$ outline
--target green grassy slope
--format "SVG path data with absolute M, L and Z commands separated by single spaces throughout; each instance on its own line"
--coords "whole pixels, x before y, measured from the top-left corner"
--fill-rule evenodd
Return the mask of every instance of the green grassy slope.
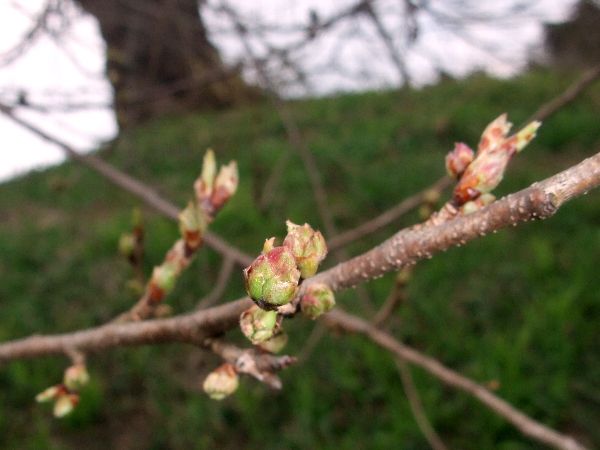
M 284 392 L 274 393 L 246 378 L 236 396 L 222 403 L 213 402 L 198 391 L 204 374 L 218 363 L 213 356 L 177 345 L 119 350 L 91 357 L 89 365 L 93 380 L 75 414 L 63 421 L 52 420 L 49 410 L 33 403 L 34 394 L 59 380 L 67 361 L 59 357 L 12 363 L 0 368 L 0 447 L 25 449 L 192 448 L 307 449 L 428 448 L 411 415 L 395 365 L 386 353 L 360 338 L 327 335 L 307 362 L 283 372 Z M 480 382 L 498 382 L 498 394 L 543 422 L 600 447 L 600 377 L 598 268 L 600 264 L 600 193 L 594 192 L 565 206 L 554 218 L 494 234 L 419 264 L 409 288 L 410 300 L 398 311 L 393 331 L 407 342 Z M 443 173 L 443 157 L 457 139 L 475 145 L 483 126 L 505 110 L 516 125 L 573 81 L 571 77 L 532 72 L 510 81 L 494 81 L 479 75 L 460 82 L 448 82 L 416 92 L 349 95 L 295 103 L 293 109 L 317 159 L 330 196 L 330 204 L 340 230 L 351 228 L 427 185 Z M 38 333 L 55 333 L 100 324 L 127 308 L 135 299 L 124 287 L 132 272 L 116 251 L 119 235 L 129 228 L 131 209 L 139 203 L 88 170 L 71 163 L 0 185 L 0 341 Z M 169 118 L 130 133 L 101 156 L 146 182 L 182 206 L 188 199 L 206 147 L 214 147 L 220 160 L 238 159 L 241 175 L 241 190 L 218 217 L 212 228 L 245 251 L 257 254 L 265 237 L 284 234 L 284 219 L 319 225 L 302 165 L 294 155 L 268 211 L 260 212 L 255 199 L 278 156 L 287 148 L 284 131 L 275 113 L 267 105 L 212 115 Z M 499 194 L 516 190 L 569 166 L 600 148 L 600 84 L 543 125 L 535 142 L 513 162 Z M 538 449 L 505 422 L 468 397 L 445 387 L 416 368 L 413 373 L 429 418 L 451 449 Z M 220 256 L 204 248 L 168 301 L 176 313 L 185 311 L 210 290 L 219 270 Z M 176 225 L 146 210 L 147 274 L 178 235 Z M 298 352 L 315 324 L 302 320 L 290 321 L 290 353 Z M 416 214 L 350 248 L 355 254 L 381 241 L 395 229 L 418 220 Z M 391 275 L 366 286 L 374 302 L 380 305 L 392 285 Z M 351 310 L 362 311 L 352 291 L 339 295 L 338 302 Z M 244 292 L 240 276 L 234 276 L 224 299 L 235 298 Z

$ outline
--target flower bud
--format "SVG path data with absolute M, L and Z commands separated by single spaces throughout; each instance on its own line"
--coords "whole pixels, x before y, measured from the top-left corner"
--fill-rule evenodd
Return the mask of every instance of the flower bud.
M 135 247 L 135 238 L 133 234 L 129 233 L 122 233 L 119 239 L 118 248 L 120 254 L 129 259 L 133 254 Z
M 473 161 L 474 155 L 473 150 L 467 145 L 463 143 L 455 143 L 454 149 L 446 155 L 445 162 L 447 171 L 450 176 L 457 179 L 462 175 L 468 166 Z
M 331 310 L 335 305 L 335 298 L 331 289 L 325 284 L 318 283 L 309 286 L 306 292 L 302 297 L 300 304 L 302 312 L 305 315 L 309 318 L 314 320 L 323 314 Z
M 284 348 L 288 341 L 288 336 L 285 332 L 281 330 L 271 338 L 265 341 L 258 344 L 258 347 L 263 350 L 272 353 L 279 353 Z
M 187 206 L 179 215 L 179 222 L 181 235 L 185 242 L 187 247 L 192 250 L 199 248 L 202 243 L 203 234 L 207 227 L 207 222 L 202 210 L 197 205 L 195 202 L 189 202 Z
M 221 209 L 224 205 L 233 195 L 237 189 L 239 180 L 237 164 L 235 161 L 231 161 L 228 165 L 222 166 L 215 180 L 213 190 L 211 197 L 211 201 L 212 207 L 215 212 Z
M 212 195 L 217 167 L 214 153 L 212 149 L 208 149 L 204 156 L 201 176 L 198 178 L 194 184 L 194 188 L 198 201 L 201 203 L 208 201 Z
M 289 248 L 295 259 L 303 279 L 309 278 L 315 274 L 321 261 L 327 256 L 327 248 L 325 240 L 323 236 L 319 231 L 315 231 L 308 223 L 301 226 L 295 224 L 288 220 L 286 223 L 288 231 L 288 233 L 284 241 L 283 245 Z
M 150 290 L 150 298 L 154 301 L 159 301 L 174 288 L 178 274 L 179 274 L 175 263 L 168 261 L 154 268 L 149 288 Z
M 65 393 L 65 389 L 63 385 L 56 385 L 48 388 L 36 395 L 35 400 L 39 403 L 45 403 L 56 399 L 61 395 Z
M 536 130 L 540 127 L 540 122 L 534 121 L 516 134 L 508 138 L 504 137 L 510 128 L 510 124 L 506 122 L 506 116 L 502 115 L 488 126 L 482 137 L 475 160 L 469 165 L 460 179 L 454 191 L 454 202 L 459 206 L 476 199 L 482 194 L 490 192 L 498 186 L 502 179 L 508 163 L 513 156 L 524 148 L 535 136 Z M 472 210 L 472 206 L 466 209 Z
M 270 311 L 264 310 L 255 305 L 242 313 L 240 317 L 240 328 L 243 333 L 254 345 L 269 340 L 276 333 L 276 325 L 277 313 L 274 311 Z
M 67 389 L 72 390 L 78 390 L 84 386 L 89 382 L 89 375 L 86 368 L 84 364 L 79 363 L 71 366 L 66 369 L 64 375 L 63 382 Z
M 515 148 L 517 153 L 523 150 L 536 136 L 537 131 L 542 123 L 539 121 L 533 121 L 527 125 L 515 135 L 516 139 Z
M 507 121 L 507 115 L 505 112 L 488 125 L 482 134 L 478 147 L 478 152 L 477 156 L 484 153 L 498 149 L 504 141 L 513 124 Z
M 65 394 L 57 398 L 54 405 L 53 414 L 56 418 L 61 418 L 71 413 L 79 402 L 79 396 L 76 394 Z
M 215 400 L 221 400 L 235 392 L 239 385 L 239 380 L 238 375 L 233 365 L 228 363 L 225 363 L 210 373 L 206 378 L 203 384 L 203 389 L 209 396 L 211 398 Z
M 287 247 L 279 246 L 271 249 L 256 258 L 251 265 L 244 270 L 246 290 L 251 298 L 264 309 L 272 309 L 290 302 L 293 298 L 297 290 L 300 274 L 296 266 L 296 262 L 293 255 Z

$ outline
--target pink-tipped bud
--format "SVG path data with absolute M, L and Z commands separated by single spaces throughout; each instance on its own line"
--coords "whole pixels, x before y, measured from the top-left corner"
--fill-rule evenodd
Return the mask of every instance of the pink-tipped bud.
M 212 149 L 208 149 L 204 155 L 201 175 L 194 184 L 194 188 L 198 202 L 202 204 L 210 200 L 210 198 L 213 192 L 213 188 L 217 169 L 215 156 Z
M 290 249 L 295 259 L 303 279 L 307 279 L 316 273 L 321 262 L 327 256 L 327 246 L 324 237 L 319 231 L 315 231 L 309 224 L 297 225 L 288 220 L 286 223 L 288 231 L 288 233 L 284 241 L 283 245 Z
M 210 373 L 206 378 L 203 384 L 203 389 L 209 397 L 215 400 L 222 400 L 236 391 L 239 385 L 239 377 L 233 365 L 229 363 L 225 363 Z
M 277 319 L 277 313 L 274 311 L 270 311 L 264 310 L 255 305 L 242 313 L 240 317 L 240 328 L 243 334 L 254 344 L 258 344 L 266 341 L 272 338 L 276 331 Z
M 331 310 L 335 305 L 335 298 L 331 289 L 325 284 L 318 283 L 309 286 L 306 292 L 302 297 L 300 304 L 302 313 L 309 318 L 314 320 L 323 314 Z
M 458 179 L 464 172 L 474 158 L 474 152 L 468 145 L 458 142 L 460 143 L 455 143 L 454 149 L 446 155 L 445 161 L 447 173 L 452 177 Z
M 229 164 L 221 167 L 215 180 L 213 190 L 210 201 L 214 212 L 220 210 L 235 193 L 238 187 L 239 179 L 237 164 L 235 161 L 231 161 Z
M 180 233 L 185 242 L 187 247 L 192 250 L 195 250 L 201 246 L 204 232 L 207 227 L 207 222 L 203 212 L 195 202 L 189 202 L 187 206 L 179 215 Z
M 78 363 L 80 364 L 75 364 L 69 367 L 65 370 L 63 381 L 64 385 L 70 390 L 79 390 L 89 382 L 89 375 L 86 368 L 84 364 Z
M 46 389 L 40 393 L 36 395 L 35 400 L 39 403 L 45 403 L 57 399 L 61 395 L 65 395 L 66 391 L 64 386 L 59 384 L 59 385 L 52 386 Z
M 174 288 L 179 272 L 176 263 L 170 261 L 166 261 L 160 266 L 154 268 L 149 287 L 151 300 L 157 302 L 159 301 Z
M 476 199 L 482 194 L 488 193 L 495 189 L 502 180 L 508 163 L 513 156 L 524 148 L 533 138 L 540 125 L 540 122 L 532 122 L 518 133 L 510 137 L 505 136 L 511 126 L 506 121 L 505 114 L 490 124 L 484 133 L 480 147 L 475 159 L 467 168 L 458 183 L 454 191 L 454 202 L 459 206 Z M 468 209 L 472 209 L 471 205 Z
M 489 124 L 484 131 L 481 137 L 478 147 L 478 153 L 477 155 L 498 149 L 505 139 L 513 124 L 507 121 L 507 115 L 505 112 Z
M 286 345 L 288 341 L 288 335 L 282 330 L 266 341 L 259 343 L 258 347 L 263 350 L 272 353 L 278 353 L 283 350 Z
M 297 290 L 300 274 L 296 266 L 296 261 L 293 255 L 287 247 L 279 246 L 271 249 L 257 257 L 250 266 L 244 269 L 244 274 L 246 290 L 250 297 L 261 307 L 267 309 L 274 309 L 282 305 L 289 303 L 293 298 Z
M 55 402 L 53 410 L 53 414 L 56 418 L 60 418 L 64 417 L 72 412 L 79 402 L 79 396 L 76 394 L 65 394 L 58 397 Z

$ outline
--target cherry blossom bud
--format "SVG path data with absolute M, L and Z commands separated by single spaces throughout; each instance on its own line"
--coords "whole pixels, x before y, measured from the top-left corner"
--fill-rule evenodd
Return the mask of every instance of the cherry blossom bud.
M 251 298 L 261 307 L 267 309 L 272 309 L 290 302 L 293 298 L 297 290 L 300 274 L 296 266 L 296 262 L 293 255 L 287 247 L 281 246 L 274 247 L 257 257 L 250 266 L 244 269 L 244 273 L 246 290 Z
M 283 245 L 289 248 L 295 259 L 303 279 L 309 278 L 315 274 L 321 261 L 327 256 L 327 248 L 325 240 L 323 236 L 319 231 L 315 231 L 309 224 L 297 225 L 289 221 L 286 222 L 288 233 L 284 241 Z
M 79 390 L 89 382 L 89 375 L 86 368 L 84 364 L 79 363 L 71 366 L 66 369 L 64 375 L 63 382 L 67 389 L 72 390 Z
M 208 149 L 204 156 L 201 176 L 195 181 L 194 186 L 196 196 L 199 202 L 202 203 L 209 201 L 212 194 L 217 169 L 215 156 L 212 149 Z
M 274 311 L 270 311 L 264 310 L 255 305 L 242 313 L 240 317 L 240 328 L 243 333 L 254 345 L 269 340 L 275 334 L 276 330 L 277 313 Z
M 222 166 L 215 180 L 213 190 L 211 197 L 211 203 L 212 207 L 215 212 L 221 209 L 228 200 L 233 196 L 237 189 L 239 180 L 237 164 L 235 161 L 231 161 L 228 165 Z
M 44 403 L 55 400 L 57 398 L 61 395 L 63 395 L 66 391 L 64 386 L 59 384 L 59 385 L 52 386 L 46 389 L 40 393 L 36 395 L 35 400 L 39 403 Z
M 61 418 L 71 413 L 79 402 L 79 395 L 75 394 L 70 394 L 66 393 L 57 398 L 54 405 L 53 414 L 56 418 Z
M 507 165 L 511 158 L 531 141 L 540 125 L 537 121 L 531 123 L 516 134 L 507 138 L 505 136 L 511 125 L 505 121 L 507 116 L 503 115 L 490 124 L 486 129 L 480 143 L 479 150 L 474 161 L 469 165 L 460 179 L 454 191 L 454 202 L 459 206 L 476 199 L 482 194 L 490 192 L 496 188 L 502 180 Z M 467 209 L 472 210 L 472 205 Z
M 335 305 L 335 297 L 328 285 L 318 283 L 309 286 L 306 292 L 302 297 L 300 304 L 302 313 L 311 319 L 316 319 L 321 315 L 331 310 Z
M 203 389 L 208 396 L 215 400 L 222 400 L 236 391 L 239 385 L 239 377 L 233 365 L 229 363 L 225 363 L 210 373 L 206 378 L 203 384 Z
M 122 233 L 119 239 L 118 248 L 120 254 L 129 259 L 133 254 L 135 247 L 135 243 L 136 239 L 132 233 Z
M 478 152 L 477 156 L 484 153 L 498 149 L 504 141 L 513 124 L 507 121 L 507 115 L 505 112 L 489 124 L 484 131 L 481 137 L 478 147 Z
M 458 179 L 464 172 L 468 166 L 474 159 L 474 152 L 469 146 L 463 143 L 455 143 L 455 146 L 453 150 L 447 154 L 445 161 L 448 174 L 452 177 Z
M 539 121 L 533 121 L 527 125 L 515 135 L 516 139 L 515 147 L 517 153 L 523 150 L 536 136 L 537 131 L 542 123 Z
M 288 341 L 288 335 L 282 330 L 276 334 L 271 338 L 266 341 L 259 343 L 258 347 L 265 351 L 272 353 L 279 353 L 286 345 Z
M 154 268 L 149 288 L 150 290 L 150 298 L 154 301 L 159 301 L 174 288 L 179 271 L 178 271 L 176 263 L 170 261 L 166 261 L 160 266 Z
M 189 249 L 195 250 L 201 246 L 204 232 L 207 227 L 207 222 L 203 212 L 195 202 L 189 202 L 187 206 L 179 215 L 179 222 L 181 235 Z

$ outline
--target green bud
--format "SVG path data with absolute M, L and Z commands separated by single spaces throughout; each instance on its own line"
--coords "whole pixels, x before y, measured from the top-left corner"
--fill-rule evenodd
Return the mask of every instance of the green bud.
M 306 292 L 302 297 L 300 303 L 302 313 L 309 318 L 314 320 L 323 314 L 331 310 L 335 305 L 335 298 L 331 289 L 325 284 L 318 283 L 309 286 Z
M 303 279 L 313 276 L 317 271 L 319 265 L 327 254 L 327 248 L 325 240 L 323 236 L 319 231 L 315 231 L 309 224 L 297 225 L 289 221 L 286 222 L 288 233 L 284 241 L 283 245 L 289 248 L 295 259 Z
M 296 293 L 298 286 L 300 274 L 296 266 L 296 262 L 293 255 L 287 247 L 282 246 L 270 248 L 267 244 L 268 251 L 255 259 L 251 265 L 244 270 L 244 274 L 246 289 L 249 295 L 257 304 L 266 309 L 274 309 L 291 301 Z
M 195 202 L 189 202 L 187 206 L 179 215 L 179 222 L 181 235 L 189 249 L 195 250 L 201 246 L 203 235 L 207 227 L 207 221 L 202 211 Z
M 122 233 L 119 239 L 118 248 L 120 254 L 127 258 L 131 257 L 134 251 L 135 247 L 135 238 L 133 234 L 129 233 Z
M 201 176 L 194 182 L 194 187 L 198 201 L 203 202 L 209 200 L 212 194 L 217 169 L 215 157 L 214 153 L 212 149 L 208 149 L 204 156 Z
M 167 261 L 160 266 L 154 268 L 150 284 L 150 295 L 152 300 L 159 301 L 174 288 L 179 272 L 175 263 Z
M 211 203 L 214 211 L 217 211 L 222 208 L 227 201 L 233 196 L 237 189 L 239 181 L 238 169 L 236 161 L 231 161 L 229 164 L 221 167 L 218 174 L 215 179 L 213 191 L 211 197 Z
M 242 313 L 240 317 L 240 328 L 244 335 L 254 344 L 258 344 L 266 341 L 272 338 L 276 331 L 277 312 L 264 310 L 255 305 L 252 306 L 252 307 Z
M 279 353 L 286 345 L 288 341 L 288 336 L 285 332 L 281 330 L 271 338 L 266 341 L 259 343 L 258 346 L 261 349 L 270 353 Z
M 209 396 L 211 398 L 215 400 L 221 400 L 235 392 L 239 385 L 239 377 L 233 365 L 228 363 L 225 363 L 210 373 L 206 378 L 203 384 L 203 389 Z
M 86 368 L 85 364 L 74 364 L 65 370 L 63 382 L 67 389 L 72 390 L 78 390 L 89 382 L 89 375 Z

